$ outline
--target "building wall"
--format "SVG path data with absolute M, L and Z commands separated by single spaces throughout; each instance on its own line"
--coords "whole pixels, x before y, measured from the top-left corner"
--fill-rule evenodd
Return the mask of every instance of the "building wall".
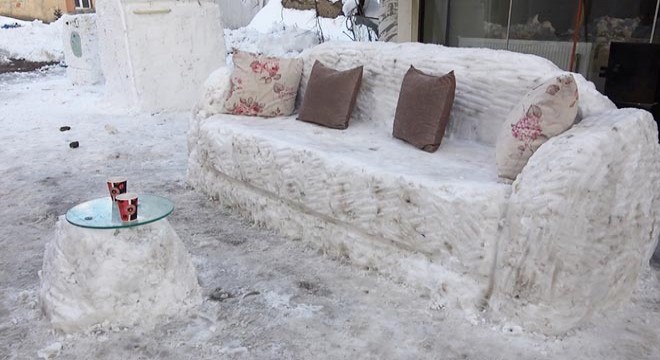
M 0 0 L 0 15 L 11 17 L 23 20 L 31 20 L 38 19 L 47 22 L 54 21 L 56 18 L 54 13 L 56 9 L 60 9 L 64 15 L 64 13 L 71 13 L 75 12 L 74 0 Z M 92 0 L 93 5 L 96 0 Z

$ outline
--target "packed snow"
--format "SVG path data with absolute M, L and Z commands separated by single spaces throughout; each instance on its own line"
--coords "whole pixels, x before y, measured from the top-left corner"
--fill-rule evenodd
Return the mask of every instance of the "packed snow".
M 16 59 L 22 59 L 37 62 L 55 62 L 63 60 L 62 25 L 62 19 L 49 24 L 46 24 L 38 20 L 30 22 L 22 21 L 7 17 L 0 16 L 0 57 Z M 2 28 L 3 25 L 9 25 L 19 23 L 19 27 Z
M 0 196 L 3 204 L 21 204 L 0 208 L 0 264 L 0 354 L 11 360 L 44 356 L 56 359 L 86 358 L 109 359 L 157 358 L 162 359 L 215 359 L 219 357 L 254 359 L 309 358 L 367 358 L 390 359 L 410 358 L 521 359 L 659 359 L 660 304 L 660 270 L 654 268 L 645 273 L 629 305 L 606 316 L 597 316 L 590 324 L 560 337 L 548 337 L 526 331 L 514 324 L 493 324 L 477 318 L 473 324 L 446 308 L 446 300 L 438 294 L 402 285 L 375 272 L 324 255 L 299 243 L 260 229 L 234 215 L 223 203 L 192 190 L 186 184 L 188 112 L 152 114 L 136 113 L 104 103 L 101 86 L 72 86 L 60 67 L 38 73 L 0 75 L 0 140 L 4 147 L 0 155 Z M 38 296 L 45 245 L 53 238 L 58 217 L 78 202 L 106 195 L 105 177 L 120 173 L 129 173 L 132 186 L 137 192 L 149 192 L 173 198 L 177 207 L 168 220 L 192 256 L 205 300 L 197 307 L 162 320 L 155 326 L 95 328 L 89 333 L 65 335 L 54 331 L 41 312 Z M 80 147 L 72 150 L 67 144 L 80 140 Z M 69 125 L 72 130 L 60 132 L 59 127 Z
M 40 303 L 45 316 L 54 328 L 66 332 L 88 331 L 101 323 L 105 327 L 133 326 L 136 322 L 143 326 L 152 326 L 163 317 L 177 314 L 201 302 L 200 293 L 195 270 L 185 246 L 167 220 L 157 222 L 119 231 L 112 229 L 96 229 L 91 231 L 68 223 L 63 216 L 58 220 L 54 237 L 46 246 L 43 267 L 39 274 L 41 280 Z

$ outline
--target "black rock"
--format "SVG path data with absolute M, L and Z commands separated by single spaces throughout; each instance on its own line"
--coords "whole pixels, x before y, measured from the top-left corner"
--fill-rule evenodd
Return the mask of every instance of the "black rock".
M 69 144 L 69 145 L 70 148 L 74 149 L 79 147 L 79 143 L 78 141 L 74 141 Z
M 58 129 L 62 132 L 70 130 L 72 128 L 69 126 L 63 126 Z

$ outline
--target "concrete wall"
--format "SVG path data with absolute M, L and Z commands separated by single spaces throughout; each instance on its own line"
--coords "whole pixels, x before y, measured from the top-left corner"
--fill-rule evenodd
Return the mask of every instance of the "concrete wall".
M 55 17 L 54 13 L 56 9 L 60 9 L 62 14 L 75 12 L 74 0 L 0 0 L 0 15 L 11 17 L 23 20 L 31 20 L 38 19 L 47 22 L 54 21 Z

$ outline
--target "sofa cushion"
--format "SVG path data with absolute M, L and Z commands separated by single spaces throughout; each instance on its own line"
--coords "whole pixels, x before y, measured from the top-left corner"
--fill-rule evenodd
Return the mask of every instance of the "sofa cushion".
M 327 127 L 339 129 L 347 129 L 355 103 L 361 82 L 363 70 L 362 66 L 344 71 L 338 71 L 325 66 L 317 60 L 314 64 L 308 82 L 302 104 L 299 111 L 298 120 L 315 123 Z
M 565 73 L 549 60 L 533 55 L 491 49 L 443 47 L 433 44 L 410 43 L 354 42 L 326 42 L 305 51 L 300 55 L 304 60 L 304 68 L 300 91 L 302 95 L 314 61 L 318 60 L 335 69 L 344 70 L 364 65 L 364 72 L 361 87 L 351 121 L 351 126 L 358 122 L 369 122 L 391 133 L 402 80 L 411 65 L 428 74 L 439 76 L 454 70 L 456 78 L 456 95 L 445 136 L 480 142 L 494 147 L 501 127 L 507 115 L 526 93 L 550 77 Z M 580 93 L 580 119 L 617 108 L 609 99 L 598 92 L 593 84 L 588 82 L 580 75 L 575 75 Z
M 240 51 L 236 51 L 233 57 L 234 67 L 231 78 L 231 86 L 229 94 L 224 106 L 226 112 L 231 114 L 269 117 L 285 115 L 290 115 L 294 109 L 296 96 L 302 72 L 302 59 L 289 59 L 270 57 Z
M 534 152 L 545 142 L 550 138 L 562 133 L 571 127 L 576 119 L 577 111 L 578 92 L 576 82 L 571 74 L 564 74 L 552 78 L 531 90 L 523 98 L 512 110 L 507 117 L 501 128 L 496 146 L 496 153 L 498 172 L 500 177 L 512 180 L 520 173 Z
M 450 110 L 453 105 L 456 83 L 453 71 L 443 76 L 434 76 L 426 74 L 411 65 L 403 80 L 396 109 L 393 128 L 393 136 L 409 143 L 427 152 L 435 152 L 438 148 L 444 135 L 446 127 L 449 121 Z

